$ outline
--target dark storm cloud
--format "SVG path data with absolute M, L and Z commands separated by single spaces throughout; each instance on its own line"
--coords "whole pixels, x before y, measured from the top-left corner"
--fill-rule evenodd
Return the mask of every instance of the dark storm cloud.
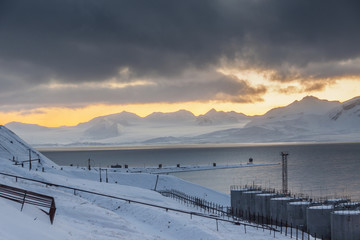
M 96 87 L 98 85 L 73 86 L 61 88 L 54 88 L 43 91 L 37 88 L 32 88 L 27 90 L 15 91 L 8 93 L 5 98 L 0 95 L 0 102 L 6 102 L 8 105 L 17 106 L 17 110 L 24 110 L 28 108 L 36 108 L 41 107 L 45 98 L 50 106 L 82 107 L 91 104 L 103 103 L 104 104 L 122 104 L 168 102 L 172 103 L 176 102 L 193 101 L 207 101 L 211 99 L 222 101 L 230 101 L 246 103 L 262 100 L 261 97 L 266 91 L 265 86 L 252 87 L 246 81 L 238 79 L 235 77 L 229 77 L 216 73 L 210 74 L 201 74 L 196 76 L 201 81 L 193 81 L 189 79 L 181 81 L 163 82 L 156 84 L 132 86 L 117 89 Z M 6 107 L 0 107 L 0 111 L 12 111 Z
M 184 67 L 206 65 L 214 61 L 221 53 L 220 49 L 224 44 L 213 44 L 219 42 L 221 27 L 216 27 L 218 16 L 215 7 L 210 5 L 208 1 L 158 1 L 154 2 L 146 1 L 30 1 L 10 1 L 2 4 L 1 30 L 1 57 L 5 59 L 27 61 L 35 66 L 42 66 L 51 70 L 33 78 L 38 81 L 46 80 L 51 76 L 65 81 L 88 80 L 99 80 L 116 75 L 120 67 L 128 66 L 139 74 L 156 73 L 162 75 L 181 71 Z
M 280 81 L 291 81 L 298 79 L 313 81 L 345 75 L 360 75 L 360 69 L 357 64 L 360 57 L 360 34 L 359 28 L 360 18 L 360 1 L 319 1 L 281 0 L 277 1 L 261 0 L 225 0 L 171 1 L 167 0 L 151 1 L 146 0 L 116 1 L 85 0 L 81 1 L 59 0 L 11 1 L 2 0 L 0 5 L 0 79 L 2 86 L 0 93 L 7 91 L 15 86 L 25 89 L 53 80 L 72 83 L 100 81 L 119 76 L 119 70 L 129 67 L 131 75 L 126 78 L 118 78 L 118 81 L 126 82 L 138 78 L 150 78 L 155 82 L 160 78 L 169 87 L 185 71 L 192 69 L 205 72 L 225 62 L 230 65 L 245 68 L 269 69 L 274 71 L 273 79 Z M 194 85 L 209 85 L 207 93 L 198 94 L 198 99 L 195 93 L 183 94 L 194 100 L 203 100 L 204 96 L 214 100 L 213 83 L 194 79 Z M 159 84 L 154 92 L 163 96 L 149 96 L 142 101 L 175 101 L 177 95 L 160 92 Z M 177 90 L 188 90 L 189 83 L 184 80 L 182 85 L 177 86 Z M 174 93 L 175 89 L 161 89 Z M 247 86 L 243 86 L 244 92 L 248 92 Z

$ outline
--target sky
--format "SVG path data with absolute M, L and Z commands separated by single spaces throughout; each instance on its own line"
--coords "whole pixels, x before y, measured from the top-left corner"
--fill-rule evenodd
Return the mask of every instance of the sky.
M 208 0 L 186 1 L 160 0 L 156 1 L 140 0 L 95 0 L 32 0 L 0 0 L 0 124 L 16 121 L 51 126 L 73 125 L 87 121 L 97 116 L 126 111 L 145 116 L 153 112 L 171 112 L 183 109 L 191 111 L 196 115 L 203 114 L 211 109 L 240 112 L 250 115 L 263 114 L 272 108 L 285 105 L 309 95 L 323 99 L 344 101 L 360 95 L 360 7 L 359 1 L 248 0 Z

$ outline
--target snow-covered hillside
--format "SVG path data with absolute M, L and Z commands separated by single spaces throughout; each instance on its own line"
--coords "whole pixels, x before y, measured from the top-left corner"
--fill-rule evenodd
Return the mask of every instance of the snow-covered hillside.
M 56 213 L 53 226 L 51 225 L 48 216 L 36 206 L 25 204 L 22 212 L 20 204 L 0 197 L 0 239 L 13 240 L 24 239 L 33 240 L 38 239 L 57 240 L 72 239 L 76 240 L 89 239 L 105 240 L 110 239 L 240 239 L 247 239 L 252 240 L 273 238 L 268 231 L 249 227 L 245 230 L 242 226 L 224 222 L 219 222 L 217 227 L 215 220 L 195 216 L 191 217 L 185 214 L 120 200 L 82 192 L 75 192 L 71 190 L 32 182 L 5 176 L 0 174 L 0 182 L 3 184 L 55 197 Z M 156 175 L 146 174 L 131 174 L 119 171 L 109 173 L 109 183 L 97 182 L 99 174 L 97 169 L 88 170 L 84 168 L 68 167 L 60 167 L 35 150 L 6 128 L 0 125 L 0 172 L 63 185 L 141 202 L 179 210 L 196 212 L 202 211 L 163 196 L 157 192 L 153 191 Z M 198 196 L 222 205 L 229 205 L 229 196 L 186 182 L 174 177 L 161 175 L 159 179 L 158 189 L 173 188 L 194 196 Z M 20 165 L 14 165 L 14 160 L 20 162 L 29 159 L 29 150 L 34 158 L 39 158 L 40 162 L 34 162 L 32 170 L 28 169 L 28 164 L 24 162 L 24 168 Z M 278 233 L 277 239 L 289 239 Z
M 345 129 L 350 127 L 354 128 L 358 128 L 360 125 L 360 97 L 357 97 L 345 102 L 340 106 L 332 110 L 329 114 L 329 118 L 341 128 Z
M 37 146 L 92 145 L 126 145 L 163 144 L 236 143 L 267 142 L 345 142 L 360 141 L 360 97 L 344 102 L 321 100 L 312 96 L 308 96 L 299 101 L 295 101 L 287 106 L 273 109 L 261 116 L 250 117 L 240 113 L 211 110 L 207 113 L 196 117 L 190 112 L 183 110 L 172 113 L 155 113 L 143 118 L 131 113 L 125 112 L 96 118 L 88 122 L 72 127 L 49 128 L 33 125 L 13 122 L 5 125 L 31 143 Z

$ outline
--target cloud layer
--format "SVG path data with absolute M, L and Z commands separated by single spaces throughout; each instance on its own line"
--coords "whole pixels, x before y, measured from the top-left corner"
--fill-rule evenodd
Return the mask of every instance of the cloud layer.
M 220 74 L 215 69 L 229 66 L 240 69 L 272 70 L 273 74 L 270 79 L 279 82 L 300 81 L 307 90 L 320 89 L 335 77 L 360 75 L 360 34 L 358 30 L 360 5 L 359 1 L 315 1 L 217 0 L 177 1 L 162 0 L 158 1 L 139 0 L 135 1 L 98 1 L 92 0 L 74 1 L 66 0 L 50 1 L 42 0 L 28 1 L 24 0 L 14 1 L 0 1 L 0 98 L 2 106 L 27 104 L 36 105 L 87 104 L 98 102 L 109 103 L 134 103 L 218 100 L 239 102 L 260 101 L 267 88 L 255 85 L 248 81 Z M 111 81 L 119 83 L 135 82 L 140 80 L 150 83 L 110 89 L 100 84 Z M 49 88 L 55 83 L 74 87 Z M 95 89 L 91 83 L 99 84 Z

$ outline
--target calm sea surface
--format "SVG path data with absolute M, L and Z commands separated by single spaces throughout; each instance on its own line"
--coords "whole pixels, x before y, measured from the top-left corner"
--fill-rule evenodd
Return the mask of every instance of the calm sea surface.
M 42 150 L 41 152 L 59 165 L 75 165 L 86 166 L 89 158 L 91 159 L 91 164 L 97 167 L 105 167 L 114 164 L 127 164 L 131 167 L 139 167 L 156 166 L 160 163 L 164 166 L 174 166 L 178 163 L 182 165 L 209 165 L 213 163 L 222 164 L 233 164 L 246 163 L 251 156 L 255 163 L 281 163 L 280 152 L 285 151 L 289 152 L 288 161 L 288 169 L 289 189 L 295 193 L 304 193 L 314 197 L 327 196 L 349 196 L 354 200 L 360 200 L 360 143 L 347 143 L 345 144 L 293 144 L 287 145 L 283 144 L 269 145 L 212 146 L 171 148 L 167 147 L 161 148 L 129 149 L 106 149 L 56 150 Z M 172 174 L 188 181 L 202 185 L 229 194 L 231 185 L 255 184 L 274 188 L 281 189 L 281 165 L 275 166 L 231 169 L 181 173 Z

